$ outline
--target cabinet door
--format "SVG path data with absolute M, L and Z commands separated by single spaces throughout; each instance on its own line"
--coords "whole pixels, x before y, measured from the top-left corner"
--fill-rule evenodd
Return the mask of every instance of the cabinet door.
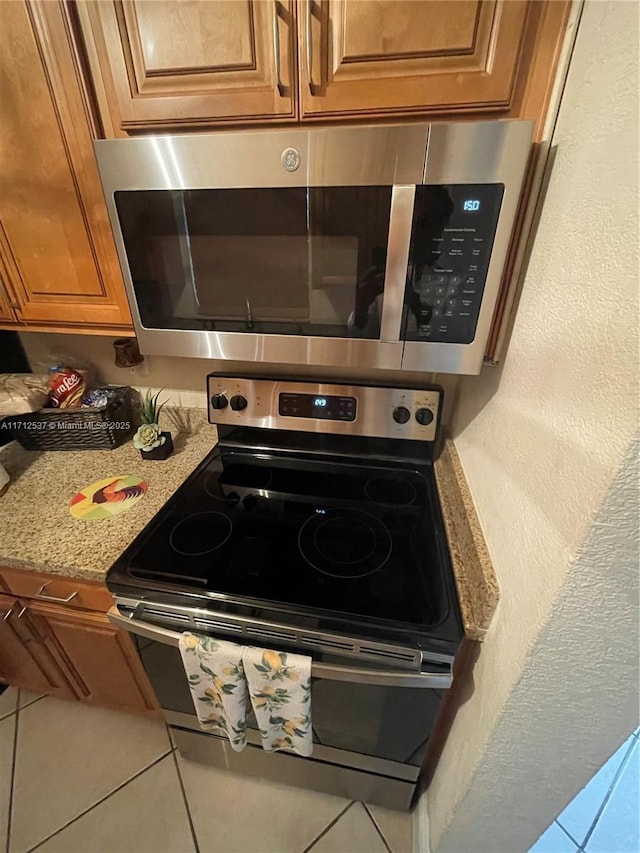
M 70 674 L 83 700 L 96 705 L 135 712 L 152 713 L 156 707 L 152 692 L 128 635 L 112 626 L 105 614 L 78 611 L 56 606 L 30 602 L 27 609 L 34 622 L 48 638 L 48 644 L 52 654 L 57 656 Z
M 510 104 L 529 4 L 522 0 L 340 0 L 299 0 L 298 24 L 301 53 L 301 117 L 347 114 L 357 115 L 460 110 L 506 110 Z
M 14 309 L 17 305 L 15 298 L 10 291 L 8 285 L 8 276 L 0 257 L 0 322 L 3 327 L 9 325 L 19 325 Z
M 5 595 L 0 595 L 0 681 L 39 693 L 45 693 L 64 698 L 77 698 L 68 680 L 55 658 L 47 648 L 47 637 L 39 632 L 28 611 L 19 600 Z
M 83 1 L 77 6 L 107 137 L 147 128 L 207 125 L 235 121 L 295 117 L 294 76 L 293 60 L 295 53 L 292 3 L 281 0 L 135 0 L 105 0 L 100 3 Z
M 65 326 L 70 329 L 87 326 L 117 328 L 130 326 L 131 321 L 92 147 L 92 125 L 63 3 L 17 0 L 0 3 L 0 225 L 0 254 L 19 305 L 17 317 L 28 324 Z

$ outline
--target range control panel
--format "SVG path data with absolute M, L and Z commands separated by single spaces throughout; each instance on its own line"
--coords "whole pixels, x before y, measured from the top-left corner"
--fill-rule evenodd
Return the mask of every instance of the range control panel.
M 405 302 L 405 326 L 403 338 L 407 340 L 470 344 L 474 338 L 504 191 L 502 183 L 481 185 L 421 186 L 416 188 L 410 255 L 410 264 Z
M 409 389 L 369 386 L 350 386 L 325 383 L 243 378 L 209 374 L 207 381 L 209 422 L 219 424 L 373 437 L 435 441 L 444 391 L 438 387 L 419 389 Z

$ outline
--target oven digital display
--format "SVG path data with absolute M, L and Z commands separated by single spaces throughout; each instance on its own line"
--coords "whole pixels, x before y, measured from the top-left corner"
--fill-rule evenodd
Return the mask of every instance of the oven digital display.
M 282 416 L 343 421 L 354 421 L 356 417 L 357 402 L 355 397 L 339 396 L 332 396 L 292 393 L 280 393 L 279 398 L 279 414 Z

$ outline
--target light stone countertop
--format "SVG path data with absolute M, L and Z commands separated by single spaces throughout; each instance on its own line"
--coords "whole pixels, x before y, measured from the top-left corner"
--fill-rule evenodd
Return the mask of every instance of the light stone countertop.
M 130 441 L 114 451 L 36 452 L 23 450 L 15 441 L 0 449 L 0 461 L 11 475 L 11 487 L 0 500 L 0 565 L 101 582 L 112 564 L 213 447 L 217 440 L 216 428 L 208 423 L 205 410 L 164 408 L 162 427 L 171 431 L 176 449 L 166 461 L 144 461 Z M 442 510 L 460 603 L 466 638 L 474 640 L 483 640 L 498 603 L 500 592 L 493 567 L 453 441 L 446 437 L 435 469 Z M 79 490 L 97 480 L 122 474 L 133 474 L 143 478 L 148 484 L 147 494 L 130 510 L 101 521 L 76 520 L 69 514 L 69 501 Z
M 492 562 L 458 454 L 452 439 L 446 436 L 440 455 L 435 464 L 436 480 L 458 594 L 466 638 L 483 641 L 496 610 L 500 597 L 500 589 Z
M 0 501 L 0 565 L 28 569 L 103 582 L 107 571 L 117 558 L 207 454 L 217 442 L 216 428 L 207 422 L 206 411 L 197 409 L 171 409 L 164 407 L 161 428 L 171 431 L 175 450 L 166 460 L 144 461 L 130 440 L 115 450 L 58 451 L 42 452 L 23 450 L 16 441 L 0 448 L 0 461 L 12 477 L 10 487 Z M 148 485 L 146 495 L 129 510 L 104 520 L 85 521 L 72 518 L 68 503 L 79 490 L 100 479 L 125 474 L 140 476 Z

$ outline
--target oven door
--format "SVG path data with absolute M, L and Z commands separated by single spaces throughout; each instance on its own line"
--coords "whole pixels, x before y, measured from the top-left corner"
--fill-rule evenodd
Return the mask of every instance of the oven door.
M 312 666 L 312 711 L 314 742 L 313 759 L 411 782 L 416 782 L 426 752 L 428 739 L 439 709 L 443 690 L 451 685 L 450 667 L 430 664 L 430 671 L 392 670 L 384 668 L 354 666 L 343 659 L 314 654 Z M 157 625 L 123 616 L 114 606 L 108 614 L 113 624 L 130 632 L 144 668 L 168 723 L 181 728 L 201 732 L 178 648 L 180 633 Z M 257 745 L 261 743 L 255 719 L 252 712 L 248 722 L 248 742 Z

